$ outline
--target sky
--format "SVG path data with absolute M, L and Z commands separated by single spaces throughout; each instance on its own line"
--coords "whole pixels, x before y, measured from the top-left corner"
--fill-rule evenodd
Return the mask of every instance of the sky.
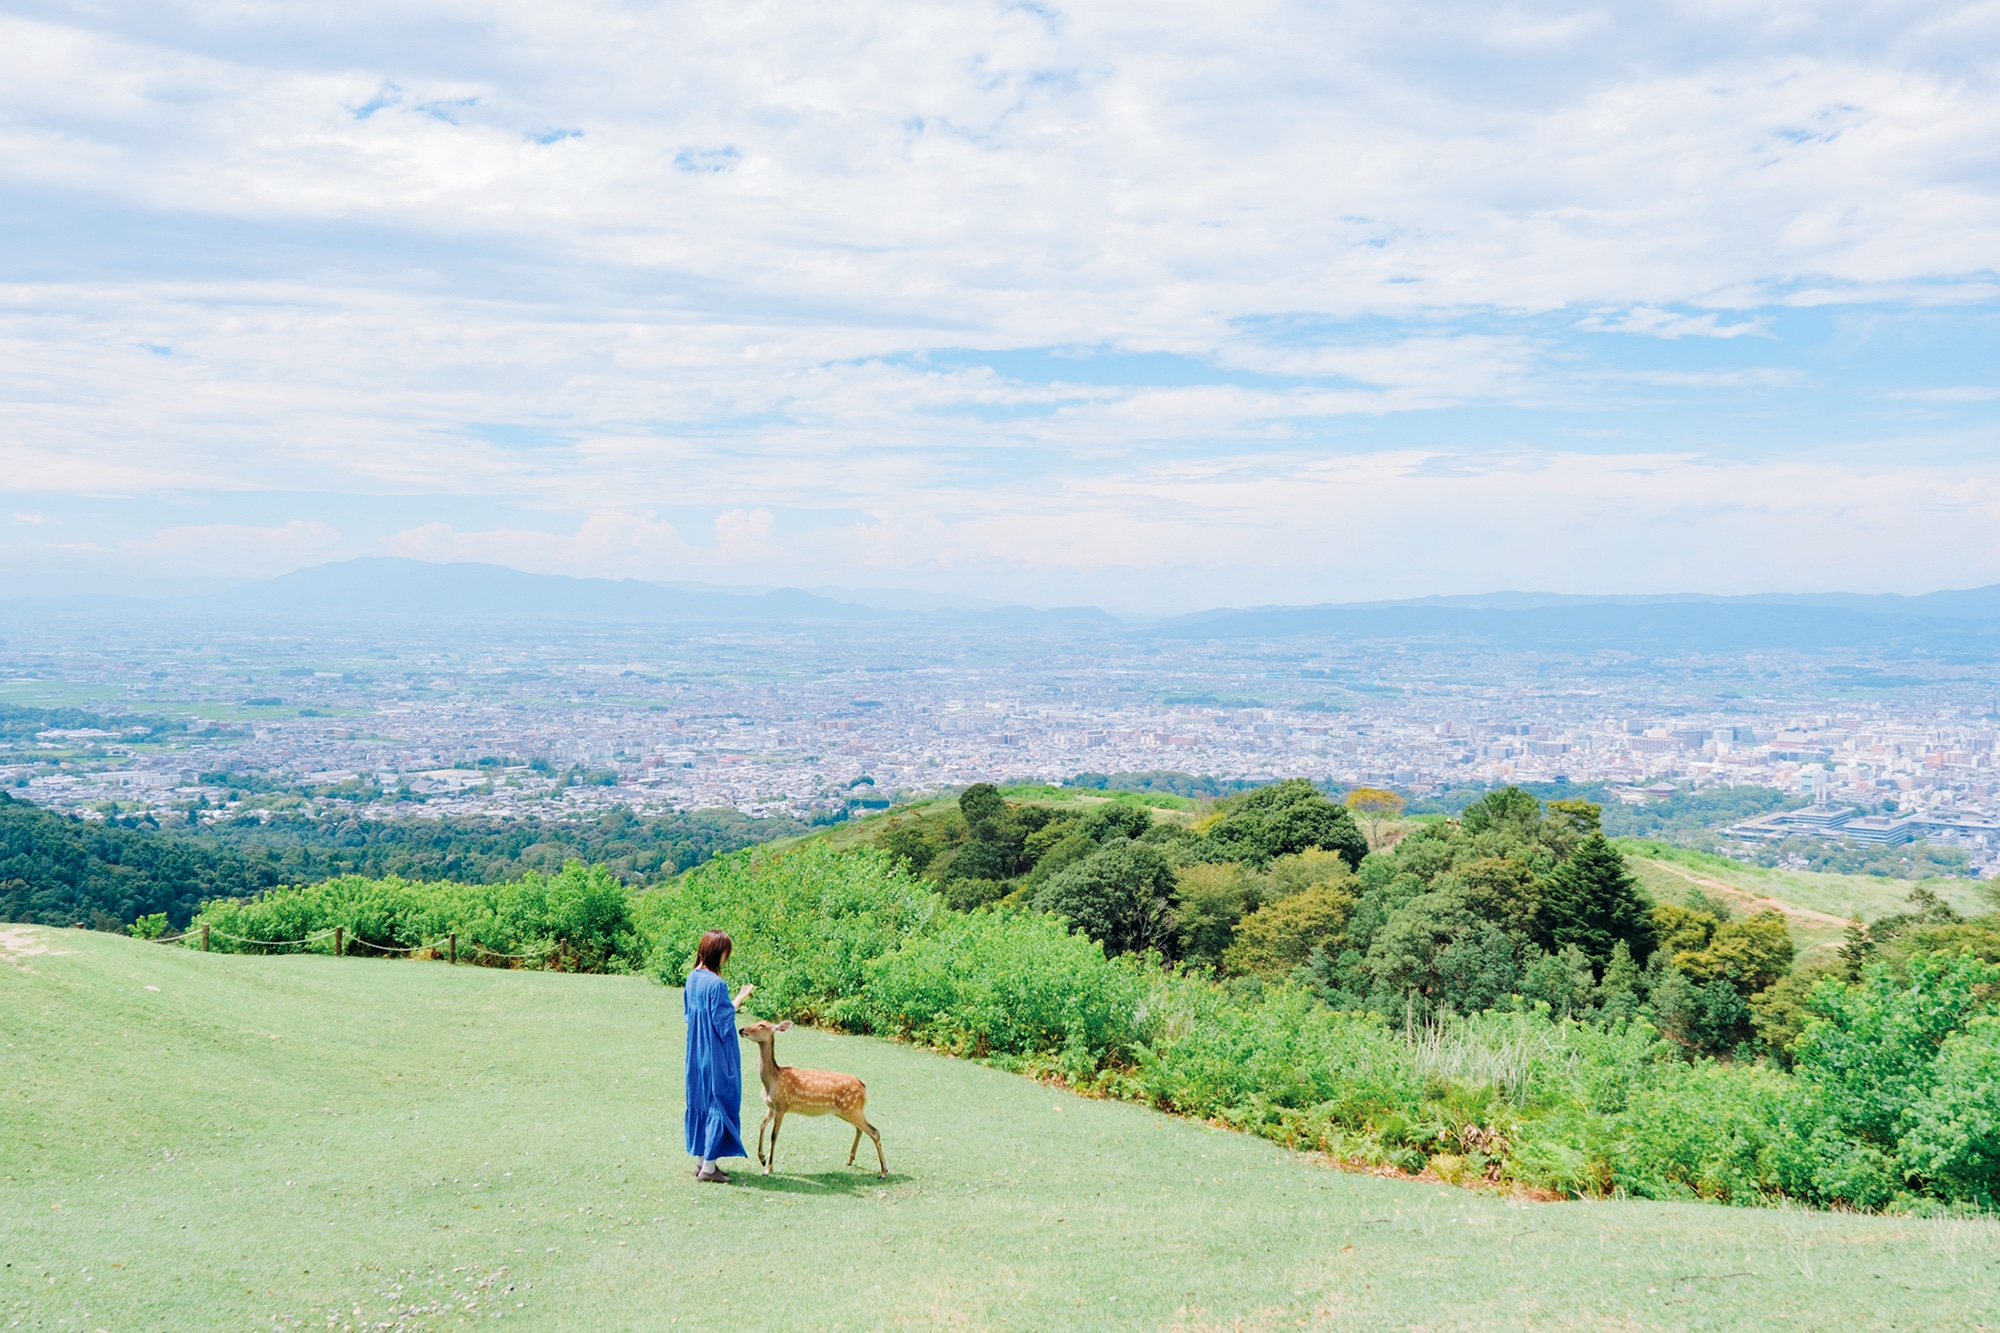
M 493 562 L 541 572 L 757 586 L 867 586 L 1150 611 L 1526 589 L 1581 593 L 1929 590 L 2000 582 L 2000 3 L 1762 3 L 881 3 L 150 0 L 142 3 L 0 1 L 0 581 L 17 594 L 187 590 L 365 554 Z

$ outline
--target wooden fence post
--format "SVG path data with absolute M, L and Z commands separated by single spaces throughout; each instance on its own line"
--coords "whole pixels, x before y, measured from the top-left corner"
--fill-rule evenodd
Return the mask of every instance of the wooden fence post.
M 202 941 L 201 946 L 203 951 L 206 952 L 210 949 L 210 926 L 205 923 L 202 927 Z
M 457 942 L 456 933 L 454 932 L 449 935 L 449 950 L 448 961 L 452 964 L 456 964 Z
M 344 928 L 337 926 L 334 932 L 334 938 L 335 946 L 334 951 L 336 958 L 344 953 Z

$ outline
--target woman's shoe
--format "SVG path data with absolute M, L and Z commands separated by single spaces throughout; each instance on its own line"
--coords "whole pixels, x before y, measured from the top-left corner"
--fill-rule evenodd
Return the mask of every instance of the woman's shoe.
M 699 1181 L 710 1183 L 729 1183 L 730 1177 L 717 1167 L 710 1166 L 697 1171 L 695 1178 Z

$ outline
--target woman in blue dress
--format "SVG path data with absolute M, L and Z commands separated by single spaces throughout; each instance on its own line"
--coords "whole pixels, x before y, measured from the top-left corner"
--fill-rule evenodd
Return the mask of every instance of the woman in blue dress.
M 687 1025 L 685 1134 L 688 1153 L 698 1159 L 697 1180 L 727 1184 L 729 1178 L 716 1165 L 717 1158 L 747 1156 L 740 1137 L 741 1061 L 735 1018 L 738 1010 L 755 988 L 745 984 L 732 1000 L 719 973 L 733 946 L 727 933 L 709 930 L 699 940 L 696 965 L 684 987 L 684 1012 Z

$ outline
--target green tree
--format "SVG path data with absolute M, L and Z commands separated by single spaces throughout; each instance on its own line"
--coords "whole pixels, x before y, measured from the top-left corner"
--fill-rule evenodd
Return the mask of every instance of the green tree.
M 1671 903 L 1661 903 L 1654 906 L 1651 913 L 1657 947 L 1668 951 L 1669 955 L 1706 949 L 1721 921 L 1712 914 Z
M 1420 1018 L 1429 1015 L 1431 1001 L 1442 997 L 1443 981 L 1439 969 L 1439 956 L 1461 933 L 1470 929 L 1479 921 L 1468 909 L 1462 893 L 1448 887 L 1417 896 L 1390 913 L 1369 943 L 1365 966 L 1373 979 L 1371 1003 L 1385 1011 L 1404 1010 L 1406 998 L 1413 993 L 1424 1001 L 1416 1007 Z
M 1164 858 L 1153 847 L 1118 839 L 1057 874 L 1036 889 L 1030 902 L 1035 911 L 1055 913 L 1103 944 L 1107 952 L 1118 953 L 1156 949 L 1171 956 L 1177 949 L 1174 915 L 1174 873 Z
M 1236 929 L 1234 941 L 1222 957 L 1229 972 L 1279 977 L 1306 963 L 1316 949 L 1334 953 L 1355 900 L 1344 881 L 1319 884 L 1262 907 L 1243 918 Z
M 893 819 L 888 822 L 875 839 L 876 844 L 900 859 L 912 875 L 921 875 L 946 848 L 932 838 L 929 830 L 923 822 L 912 819 Z
M 1750 997 L 1749 1004 L 1755 1034 L 1762 1051 L 1775 1059 L 1782 1068 L 1790 1069 L 1792 1064 L 1791 1047 L 1803 1031 L 1811 1015 L 1807 1007 L 1815 989 L 1822 980 L 1847 981 L 1843 965 L 1835 960 L 1805 968 L 1783 977 Z
M 1531 794 L 1516 786 L 1507 786 L 1489 793 L 1479 801 L 1469 806 L 1460 815 L 1460 825 L 1469 833 L 1476 834 L 1509 829 L 1523 833 L 1532 831 L 1540 822 L 1542 810 L 1541 803 Z
M 1979 1017 L 1945 1039 L 1934 1064 L 1929 1088 L 1904 1113 L 1898 1156 L 1906 1173 L 1929 1184 L 1935 1193 L 1990 1209 L 2000 1202 L 2000 1020 Z
M 1275 902 L 1318 885 L 1352 880 L 1354 873 L 1345 857 L 1338 853 L 1310 847 L 1304 851 L 1275 858 L 1259 881 L 1253 877 L 1254 888 L 1264 903 Z
M 1198 848 L 1197 859 L 1239 861 L 1262 868 L 1274 858 L 1316 847 L 1337 852 L 1356 870 L 1368 852 L 1368 843 L 1348 811 L 1332 802 L 1306 779 L 1292 779 L 1266 786 L 1224 803 L 1219 818 L 1205 830 L 1205 847 Z
M 960 795 L 956 804 L 967 830 L 968 840 L 958 848 L 941 870 L 944 881 L 960 879 L 1000 882 L 1011 878 L 1022 870 L 1022 853 L 1026 835 L 1046 823 L 1048 811 L 1034 807 L 1035 818 L 1022 818 L 1026 811 L 1010 807 L 994 784 L 977 782 Z
M 1639 1012 L 1644 993 L 1645 975 L 1633 959 L 1629 945 L 1621 939 L 1616 943 L 1598 985 L 1598 1002 L 1603 1017 L 1608 1020 L 1635 1017 Z
M 1635 960 L 1646 960 L 1656 947 L 1650 913 L 1652 906 L 1625 865 L 1622 855 L 1600 834 L 1592 834 L 1548 877 L 1540 906 L 1540 929 L 1547 947 L 1556 952 L 1573 943 L 1590 959 L 1594 969 L 1601 973 L 1619 940 L 1625 942 Z
M 1748 1006 L 1732 984 L 1720 980 L 1698 983 L 1671 966 L 1662 951 L 1653 955 L 1647 973 L 1645 1011 L 1663 1034 L 1695 1054 L 1733 1050 L 1750 1035 Z
M 1675 953 L 1672 965 L 1699 981 L 1727 980 L 1745 997 L 1770 987 L 1790 972 L 1796 951 L 1785 919 L 1781 913 L 1768 911 L 1756 913 L 1744 921 L 1719 924 L 1703 949 Z
M 1569 856 L 1583 840 L 1601 832 L 1602 808 L 1595 803 L 1580 799 L 1552 800 L 1547 803 L 1547 817 L 1538 831 L 1541 839 L 1559 856 Z
M 1569 945 L 1557 954 L 1546 954 L 1530 946 L 1531 957 L 1523 973 L 1520 992 L 1524 999 L 1544 1001 L 1549 1004 L 1552 1015 L 1559 1018 L 1580 1016 L 1591 1010 L 1598 989 L 1589 960 L 1577 946 Z M 1610 967 L 1606 968 L 1606 980 L 1610 980 Z
M 1007 804 L 998 787 L 991 783 L 976 783 L 967 788 L 959 797 L 957 803 L 971 836 L 983 840 L 997 840 L 1000 835 L 1000 825 L 1007 815 Z
M 1460 1014 L 1474 1014 L 1490 1008 L 1515 991 L 1520 982 L 1514 941 L 1492 922 L 1479 921 L 1458 932 L 1436 956 L 1434 967 L 1437 974 L 1436 1003 Z
M 1183 959 L 1215 964 L 1230 946 L 1244 912 L 1255 906 L 1257 887 L 1251 874 L 1240 863 L 1203 863 L 1181 868 L 1175 872 L 1176 887 L 1175 920 Z

